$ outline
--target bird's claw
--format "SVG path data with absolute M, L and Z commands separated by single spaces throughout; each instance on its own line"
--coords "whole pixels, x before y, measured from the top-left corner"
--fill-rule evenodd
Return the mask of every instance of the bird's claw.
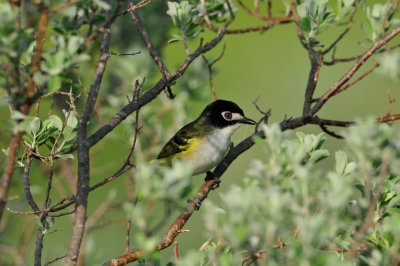
M 215 180 L 215 183 L 213 187 L 212 186 L 212 190 L 217 189 L 220 185 L 221 181 L 219 176 L 214 174 L 213 172 L 209 171 L 208 170 L 207 175 L 205 178 L 205 181 Z

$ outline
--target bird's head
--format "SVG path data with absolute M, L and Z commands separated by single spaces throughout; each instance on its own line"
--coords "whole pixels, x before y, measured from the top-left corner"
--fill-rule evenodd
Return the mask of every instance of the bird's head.
M 204 110 L 200 116 L 200 119 L 204 119 L 205 123 L 217 128 L 222 128 L 231 127 L 235 129 L 242 124 L 249 124 L 254 125 L 257 123 L 251 119 L 245 117 L 242 109 L 238 105 L 233 102 L 224 100 L 216 100 L 207 106 Z

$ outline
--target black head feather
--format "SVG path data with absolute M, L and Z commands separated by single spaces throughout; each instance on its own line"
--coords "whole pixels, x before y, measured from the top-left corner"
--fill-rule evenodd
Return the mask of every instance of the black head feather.
M 228 121 L 222 116 L 222 112 L 227 111 L 233 113 L 237 113 L 244 117 L 244 113 L 242 109 L 238 105 L 233 102 L 225 100 L 216 100 L 207 106 L 201 114 L 199 118 L 200 120 L 204 120 L 207 123 L 215 127 L 221 128 L 232 125 L 237 123 L 241 123 L 243 121 L 237 120 Z

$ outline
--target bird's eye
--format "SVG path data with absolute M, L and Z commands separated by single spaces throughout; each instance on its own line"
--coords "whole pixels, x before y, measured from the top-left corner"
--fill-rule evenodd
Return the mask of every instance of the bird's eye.
M 222 114 L 225 119 L 229 121 L 232 119 L 232 113 L 230 112 L 223 112 Z

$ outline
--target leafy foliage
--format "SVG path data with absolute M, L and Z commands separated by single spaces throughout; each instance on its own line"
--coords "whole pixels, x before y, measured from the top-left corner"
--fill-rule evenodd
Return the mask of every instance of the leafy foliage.
M 76 142 L 77 130 L 77 119 L 72 115 L 66 113 L 66 120 L 64 125 L 61 119 L 56 115 L 52 115 L 47 119 L 43 121 L 37 117 L 26 117 L 27 121 L 25 124 L 25 133 L 23 137 L 25 145 L 30 149 L 36 151 L 40 146 L 45 145 L 51 150 L 54 148 L 55 157 L 66 158 L 73 158 L 72 154 L 63 154 L 73 147 Z
M 259 263 L 267 262 L 272 265 L 295 264 L 353 265 L 352 260 L 345 259 L 344 253 L 323 250 L 324 248 L 365 249 L 358 257 L 359 263 L 365 262 L 370 265 L 386 265 L 398 257 L 400 233 L 398 229 L 400 225 L 400 172 L 399 133 L 387 125 L 376 125 L 371 122 L 358 125 L 346 131 L 347 151 L 336 151 L 335 156 L 335 167 L 325 175 L 317 170 L 319 159 L 325 158 L 328 153 L 322 146 L 325 140 L 323 136 L 298 134 L 298 140 L 291 140 L 290 135 L 286 133 L 281 133 L 277 125 L 264 128 L 267 138 L 256 142 L 267 152 L 265 160 L 254 160 L 243 187 L 231 186 L 229 190 L 221 195 L 222 204 L 216 204 L 209 201 L 205 203 L 207 235 L 212 236 L 216 241 L 200 254 L 189 253 L 179 261 L 184 265 L 190 265 L 188 257 L 193 256 L 204 264 L 212 262 L 222 265 L 229 265 L 234 261 L 241 261 L 250 254 L 249 261 L 258 258 Z M 285 243 L 283 256 L 278 243 L 278 238 Z M 262 255 L 258 257 L 250 257 L 260 251 Z
M 220 194 L 221 202 L 206 201 L 201 209 L 206 227 L 205 236 L 214 239 L 201 252 L 191 249 L 176 260 L 178 265 L 234 265 L 242 261 L 247 265 L 257 259 L 260 264 L 293 264 L 354 265 L 342 249 L 353 250 L 358 264 L 387 265 L 399 261 L 400 239 L 400 177 L 399 133 L 389 126 L 370 123 L 363 123 L 345 132 L 347 147 L 331 156 L 323 146 L 327 139 L 323 134 L 308 135 L 297 131 L 295 138 L 275 125 L 264 128 L 267 139 L 255 139 L 256 144 L 264 151 L 264 157 L 253 161 L 242 184 L 230 186 Z M 74 95 L 82 94 L 84 99 L 93 74 L 94 65 L 91 59 L 97 58 L 95 33 L 103 32 L 106 21 L 104 10 L 114 11 L 120 1 L 89 0 L 73 2 L 57 1 L 27 1 L 21 10 L 13 9 L 10 3 L 0 3 L 0 88 L 4 88 L 0 107 L 11 110 L 9 119 L 2 119 L 8 127 L 0 134 L 22 131 L 25 148 L 36 158 L 75 158 L 68 151 L 76 146 L 77 120 L 73 114 L 64 111 L 64 116 L 45 114 L 47 106 L 55 113 L 65 108 L 68 103 L 57 98 L 58 93 L 64 93 L 67 83 Z M 140 129 L 132 161 L 135 171 L 126 174 L 124 190 L 110 191 L 110 197 L 104 200 L 104 191 L 100 191 L 90 203 L 88 211 L 85 264 L 101 264 L 105 256 L 98 251 L 110 248 L 107 236 L 100 241 L 89 231 L 133 217 L 132 244 L 129 248 L 144 248 L 148 263 L 161 264 L 160 254 L 153 252 L 176 213 L 183 209 L 187 199 L 194 195 L 190 166 L 179 164 L 167 168 L 154 162 L 148 163 L 165 142 L 187 121 L 186 114 L 193 109 L 193 102 L 210 98 L 210 92 L 206 89 L 207 77 L 212 78 L 202 60 L 196 59 L 179 79 L 170 84 L 177 96 L 172 102 L 163 94 L 140 110 L 138 120 L 132 114 L 106 138 L 113 146 L 112 153 L 105 156 L 105 145 L 96 145 L 91 151 L 91 185 L 119 167 L 117 156 L 123 157 L 134 138 L 134 126 Z M 111 47 L 117 50 L 142 51 L 140 55 L 133 57 L 112 56 L 109 60 L 96 104 L 96 116 L 92 116 L 88 124 L 88 136 L 121 110 L 132 98 L 132 83 L 146 79 L 139 97 L 160 80 L 160 73 L 136 33 L 132 32 L 132 22 L 126 23 L 130 16 L 122 16 L 122 8 L 113 20 Z M 169 55 L 163 48 L 172 31 L 176 33 L 171 41 L 210 37 L 200 34 L 205 27 L 205 16 L 217 28 L 231 19 L 231 12 L 237 11 L 233 1 L 217 0 L 202 1 L 190 0 L 155 3 L 140 10 L 143 23 L 160 55 L 176 59 L 176 54 Z M 322 47 L 321 35 L 334 27 L 345 27 L 356 8 L 355 0 L 296 0 L 294 2 L 300 18 L 299 24 L 305 41 L 316 51 Z M 30 179 L 33 199 L 40 203 L 45 196 L 44 189 L 48 187 L 49 206 L 60 200 L 60 204 L 73 199 L 66 194 L 76 192 L 74 160 L 56 162 L 53 169 L 57 179 L 53 181 L 54 190 L 50 191 L 46 163 L 32 164 Z M 8 213 L 11 217 L 0 231 L 0 246 L 11 247 L 9 254 L 23 253 L 23 260 L 30 261 L 26 246 L 32 251 L 32 229 L 27 225 L 33 216 L 19 216 Z M 367 21 L 362 24 L 370 42 L 375 43 L 399 23 L 394 14 L 393 6 L 370 3 L 360 0 L 357 5 L 366 12 Z M 66 3 L 71 5 L 49 17 L 39 61 L 33 72 L 33 60 L 37 51 L 38 25 L 42 9 L 54 10 Z M 399 82 L 400 57 L 398 52 L 385 53 L 379 60 L 381 73 Z M 42 213 L 37 216 L 39 229 L 43 234 L 54 228 L 61 228 L 57 239 L 67 239 L 63 222 L 53 217 L 45 205 Z M 22 180 L 22 168 L 16 169 L 10 192 L 19 195 L 24 195 Z M 30 209 L 24 196 L 6 203 L 13 210 Z M 272 13 L 285 14 L 284 19 L 293 19 L 289 0 L 281 0 L 285 10 L 275 10 L 275 4 Z M 38 115 L 23 115 L 20 107 L 28 103 L 32 108 L 36 102 Z M 46 256 L 55 257 L 65 253 L 64 245 L 60 251 L 46 244 Z M 329 171 L 324 173 L 319 162 L 328 158 L 334 162 Z M 15 260 L 0 253 L 0 264 L 10 264 Z M 35 84 L 31 95 L 27 96 L 27 87 L 33 80 Z M 20 165 L 24 166 L 25 153 L 17 155 Z M 114 230 L 107 228 L 101 234 L 117 235 Z M 176 61 L 164 60 L 171 71 Z M 248 32 L 261 28 L 257 24 L 252 28 L 243 28 Z M 81 112 L 82 102 L 76 101 L 77 112 Z M 230 86 L 228 95 L 233 97 L 235 88 Z M 259 1 L 261 5 L 267 6 L 269 1 Z M 39 218 L 43 214 L 48 215 L 44 221 Z M 278 22 L 278 19 L 262 23 Z
M 174 24 L 180 31 L 182 35 L 176 35 L 177 39 L 169 41 L 181 40 L 184 38 L 193 38 L 197 36 L 201 31 L 201 30 L 196 31 L 196 28 L 198 28 L 198 24 L 196 21 L 196 17 L 198 13 L 196 9 L 190 4 L 186 1 L 179 2 L 181 3 L 175 2 L 168 2 L 168 9 L 167 13 L 171 18 Z
M 46 83 L 48 87 L 49 91 L 59 91 L 62 79 L 64 78 L 65 82 L 69 82 L 68 70 L 73 69 L 78 64 L 89 60 L 91 58 L 86 54 L 79 54 L 77 55 L 79 47 L 83 44 L 85 38 L 77 36 L 71 36 L 68 41 L 61 35 L 57 35 L 52 38 L 53 43 L 57 46 L 57 50 L 53 52 L 44 55 L 44 60 L 40 67 L 42 71 L 35 74 L 34 78 L 38 85 L 42 85 Z
M 153 253 L 154 249 L 158 243 L 160 238 L 159 231 L 160 227 L 164 225 L 164 221 L 168 218 L 172 211 L 173 207 L 178 206 L 182 207 L 186 200 L 195 192 L 191 182 L 192 167 L 178 162 L 172 168 L 157 164 L 159 163 L 155 161 L 151 163 L 141 162 L 135 177 L 134 182 L 137 187 L 135 194 L 136 203 L 133 205 L 128 203 L 123 206 L 129 216 L 136 217 L 133 221 L 134 231 L 137 232 L 134 236 L 135 248 L 143 248 L 149 254 Z M 160 206 L 160 202 L 164 203 L 164 214 Z
M 225 0 L 213 0 L 211 1 L 186 1 L 176 2 L 168 1 L 168 9 L 167 13 L 171 18 L 175 26 L 180 30 L 180 34 L 175 34 L 173 39 L 168 42 L 172 42 L 185 39 L 186 38 L 194 38 L 198 36 L 203 30 L 202 28 L 198 29 L 205 14 L 209 16 L 210 20 L 218 23 L 226 21 L 230 16 L 230 12 Z M 233 12 L 236 10 L 230 0 L 231 7 Z
M 390 14 L 393 13 L 393 8 L 391 2 L 386 4 L 374 4 L 373 7 L 366 6 L 364 9 L 368 20 L 363 26 L 370 40 L 373 42 L 380 40 L 391 27 L 396 26 L 400 24 L 400 20 L 395 18 Z

